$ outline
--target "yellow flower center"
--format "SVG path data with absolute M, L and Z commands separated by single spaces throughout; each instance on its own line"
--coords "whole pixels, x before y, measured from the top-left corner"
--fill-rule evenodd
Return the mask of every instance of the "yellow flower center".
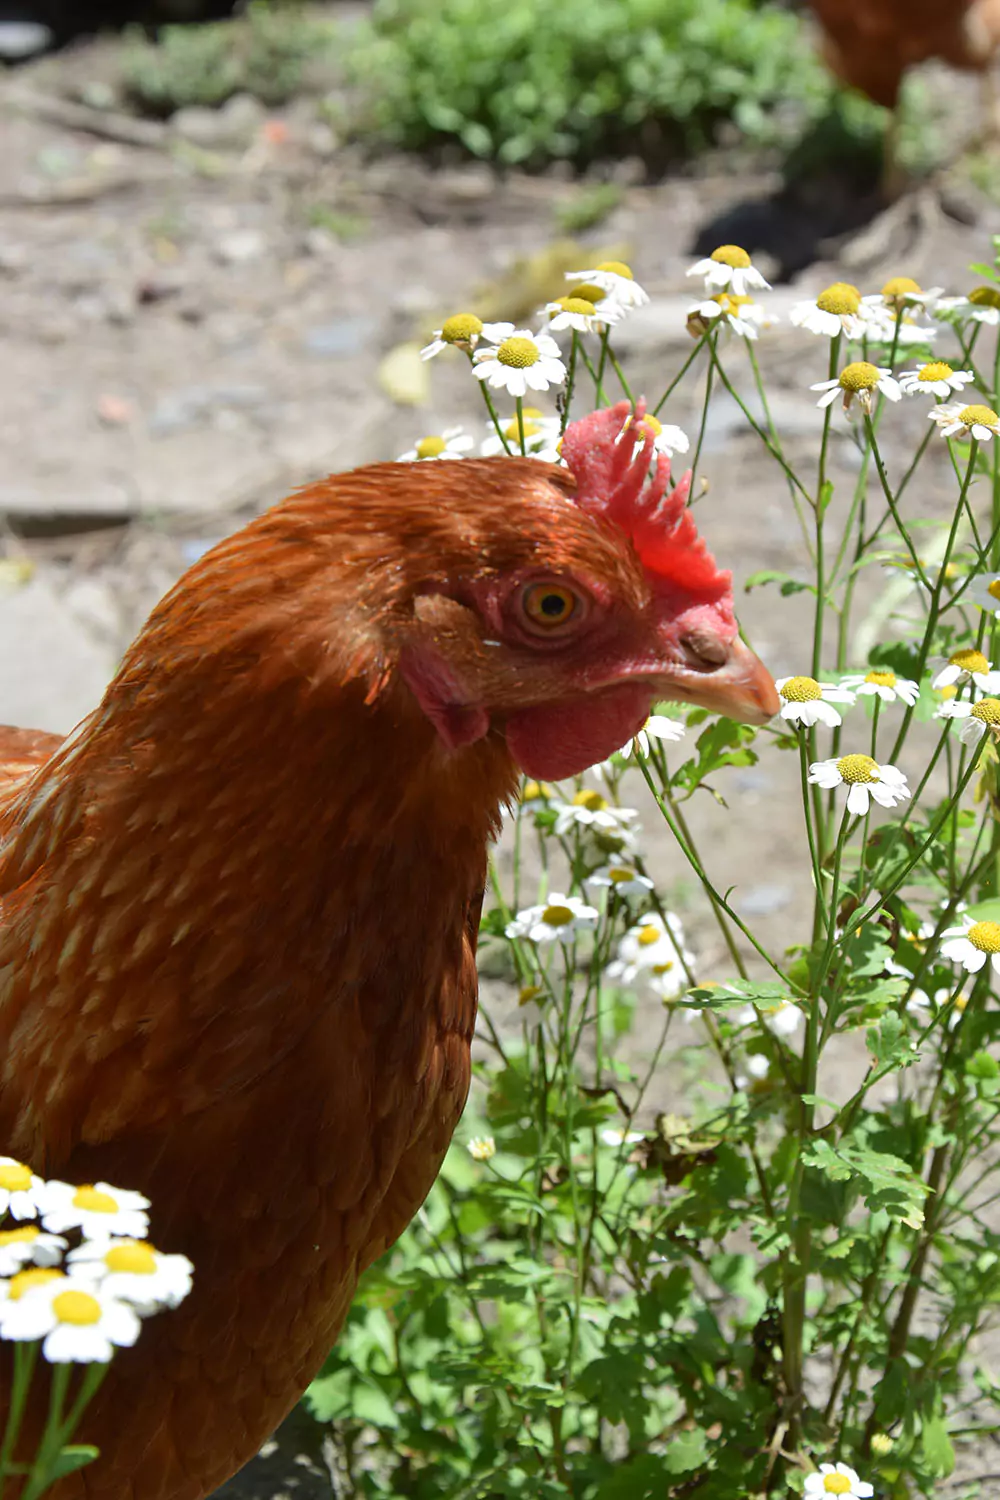
M 30 1186 L 32 1175 L 29 1168 L 20 1163 L 10 1162 L 0 1165 L 0 1189 L 11 1192 L 27 1190 Z
M 856 392 L 876 389 L 880 376 L 879 369 L 867 361 L 858 361 L 847 365 L 839 376 L 839 384 L 845 391 Z
M 724 245 L 719 247 L 712 253 L 710 258 L 714 261 L 728 266 L 735 269 L 744 269 L 750 267 L 751 259 L 748 253 L 741 247 L 734 245 Z
M 608 876 L 613 884 L 627 883 L 635 878 L 635 871 L 626 867 L 609 867 L 608 872 Z
M 538 423 L 526 420 L 523 425 L 523 429 L 519 428 L 516 418 L 503 429 L 504 435 L 508 441 L 519 442 L 523 430 L 523 437 L 536 436 L 541 430 Z
M 824 1492 L 837 1495 L 849 1493 L 851 1489 L 851 1482 L 845 1475 L 835 1473 L 824 1475 Z
M 657 925 L 650 923 L 640 928 L 637 934 L 637 938 L 638 944 L 642 947 L 647 947 L 655 944 L 660 940 L 663 935 L 660 929 Z
M 865 678 L 865 682 L 873 685 L 882 686 L 889 688 L 894 688 L 896 684 L 896 674 L 890 670 L 876 670 L 868 671 Z
M 446 440 L 440 436 L 429 436 L 417 441 L 415 448 L 418 459 L 430 459 L 438 457 L 446 448 Z
M 948 684 L 936 690 L 939 696 L 946 701 L 957 697 L 957 687 L 953 684 Z
M 995 428 L 1000 421 L 997 413 L 987 406 L 980 404 L 966 406 L 959 414 L 959 420 L 967 427 L 978 425 Z
M 569 295 L 557 299 L 558 308 L 566 312 L 580 314 L 586 316 L 593 314 L 595 305 L 588 299 L 580 296 Z M 553 311 L 551 317 L 558 315 Z
M 953 654 L 949 659 L 949 664 L 957 667 L 964 672 L 973 673 L 986 673 L 989 669 L 989 662 L 983 653 L 974 649 L 964 649 Z
M 671 971 L 675 966 L 673 960 L 668 960 L 652 966 L 652 973 L 655 975 L 664 975 Z
M 977 719 L 984 724 L 992 728 L 1000 728 L 1000 700 L 994 697 L 985 697 L 973 706 L 971 710 L 971 717 Z
M 861 296 L 859 290 L 851 284 L 839 282 L 831 285 L 818 296 L 816 304 L 819 309 L 837 316 L 843 316 L 857 314 L 861 305 Z
M 968 300 L 974 305 L 991 307 L 1000 310 L 1000 290 L 994 287 L 982 286 L 970 292 Z
M 807 676 L 797 676 L 789 679 L 780 690 L 780 696 L 788 702 L 805 702 L 816 701 L 822 697 L 821 687 L 817 681 Z
M 444 342 L 452 344 L 468 343 L 482 332 L 483 326 L 482 321 L 475 315 L 467 313 L 450 316 L 444 323 L 441 330 L 440 337 Z
M 118 1203 L 114 1197 L 97 1189 L 91 1185 L 82 1185 L 75 1192 L 72 1201 L 73 1206 L 88 1212 L 99 1213 L 116 1213 L 119 1209 Z
M 990 596 L 1000 602 L 1000 579 L 996 579 L 988 586 L 987 591 Z
M 888 299 L 911 295 L 920 294 L 921 288 L 917 282 L 907 277 L 894 277 L 887 281 L 882 289 L 882 296 Z
M 9 1283 L 9 1297 L 12 1302 L 18 1300 L 33 1288 L 55 1280 L 65 1279 L 62 1272 L 52 1268 L 30 1268 L 13 1276 Z
M 592 283 L 583 283 L 571 288 L 567 300 L 581 300 L 594 304 L 604 300 L 607 294 L 604 289 Z
M 100 1321 L 102 1312 L 101 1305 L 96 1298 L 88 1293 L 77 1290 L 69 1290 L 58 1294 L 53 1298 L 52 1307 L 53 1313 L 60 1323 L 76 1326 L 92 1326 Z
M 527 985 L 520 990 L 518 997 L 518 1002 L 519 1006 L 524 1006 L 536 1000 L 539 996 L 543 994 L 543 988 L 538 985 Z
M 879 780 L 878 765 L 871 756 L 860 754 L 851 754 L 841 758 L 836 762 L 838 771 L 843 782 L 850 784 L 871 783 Z
M 960 993 L 954 1002 L 954 1009 L 960 1013 L 964 1013 L 969 1003 L 969 997 L 963 993 Z
M 548 797 L 551 789 L 544 783 L 533 780 L 529 780 L 525 782 L 522 794 L 522 801 L 530 801 L 543 799 Z
M 919 369 L 918 378 L 920 382 L 934 382 L 947 379 L 953 375 L 953 368 L 945 362 L 940 361 L 926 364 Z
M 712 300 L 718 303 L 724 314 L 737 317 L 741 308 L 752 303 L 753 299 L 748 295 L 738 295 L 724 292 L 716 295 Z
M 654 438 L 660 436 L 662 432 L 662 425 L 658 418 L 651 414 L 645 414 L 638 425 L 640 434 L 644 428 L 653 434 Z M 624 425 L 623 431 L 628 429 L 632 424 L 633 418 L 629 415 Z
M 497 350 L 496 358 L 500 363 L 513 368 L 523 369 L 531 366 L 539 360 L 540 352 L 532 339 L 520 337 L 512 337 L 502 341 Z
M 1000 952 L 1000 923 L 993 921 L 981 921 L 974 924 L 967 933 L 967 937 L 974 947 L 983 952 L 992 954 Z
M 574 795 L 572 805 L 582 807 L 593 812 L 605 810 L 608 805 L 606 800 L 598 791 L 591 789 L 582 789 Z
M 29 1225 L 6 1231 L 0 1233 L 0 1248 L 9 1245 L 19 1243 L 31 1243 L 37 1238 L 40 1232 L 37 1227 Z
M 612 260 L 599 263 L 596 269 L 599 271 L 616 275 L 629 280 L 634 280 L 633 272 L 629 266 L 625 263 Z
M 560 904 L 550 904 L 543 910 L 541 920 L 547 925 L 553 927 L 560 927 L 572 922 L 574 914 L 570 907 Z
M 126 1239 L 116 1243 L 104 1255 L 105 1264 L 110 1271 L 141 1275 L 152 1274 L 156 1269 L 156 1253 L 148 1244 L 138 1241 Z

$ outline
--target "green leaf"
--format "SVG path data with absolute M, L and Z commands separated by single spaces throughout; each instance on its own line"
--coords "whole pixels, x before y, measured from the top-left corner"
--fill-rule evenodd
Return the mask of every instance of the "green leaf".
M 750 592 L 753 588 L 763 586 L 770 583 L 778 581 L 781 585 L 780 593 L 785 597 L 804 591 L 815 592 L 814 586 L 805 581 L 801 581 L 782 571 L 765 569 L 753 573 L 746 581 L 744 587 L 746 592 Z
M 92 1445 L 80 1444 L 64 1445 L 48 1471 L 49 1482 L 54 1482 L 94 1461 L 99 1455 L 99 1449 Z
M 673 1475 L 687 1473 L 695 1469 L 704 1462 L 708 1454 L 708 1444 L 705 1432 L 699 1428 L 692 1428 L 681 1433 L 670 1442 L 663 1455 L 663 1465 L 665 1473 Z
M 948 1434 L 947 1424 L 943 1417 L 937 1415 L 924 1422 L 921 1433 L 921 1442 L 924 1461 L 930 1473 L 937 1477 L 947 1477 L 953 1472 L 955 1465 L 955 1451 Z
M 967 1075 L 976 1079 L 992 1081 L 1000 1077 L 1000 1065 L 994 1057 L 986 1051 L 981 1050 L 976 1053 L 966 1062 L 965 1069 Z
M 879 1065 L 888 1066 L 897 1063 L 909 1062 L 913 1060 L 913 1046 L 909 1039 L 905 1022 L 897 1013 L 890 1011 L 881 1018 L 878 1024 L 867 1029 L 866 1036 L 866 1045 Z
M 825 1140 L 812 1142 L 803 1155 L 805 1164 L 816 1168 L 835 1181 L 847 1181 L 856 1176 L 865 1184 L 865 1201 L 872 1210 L 883 1209 L 892 1219 L 918 1229 L 923 1221 L 923 1201 L 929 1190 L 921 1179 L 901 1157 L 844 1141 L 835 1147 Z

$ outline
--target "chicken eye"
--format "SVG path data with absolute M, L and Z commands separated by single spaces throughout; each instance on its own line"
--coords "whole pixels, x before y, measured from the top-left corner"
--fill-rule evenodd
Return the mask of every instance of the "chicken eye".
M 549 629 L 564 625 L 580 611 L 582 603 L 578 595 L 566 586 L 548 583 L 541 583 L 528 586 L 522 597 L 522 606 L 525 616 L 534 626 Z

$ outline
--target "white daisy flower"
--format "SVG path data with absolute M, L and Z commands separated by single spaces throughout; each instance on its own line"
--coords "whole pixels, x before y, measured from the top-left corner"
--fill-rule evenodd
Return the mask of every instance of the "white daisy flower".
M 28 1271 L 12 1279 L 10 1295 L 0 1305 L 0 1339 L 42 1341 L 42 1353 L 50 1363 L 105 1363 L 111 1359 L 115 1346 L 130 1347 L 136 1342 L 140 1329 L 139 1318 L 133 1309 L 112 1296 L 101 1286 L 52 1272 L 44 1273 L 49 1279 L 31 1284 L 22 1291 L 20 1278 L 39 1275 Z
M 686 949 L 683 928 L 680 918 L 668 912 L 665 923 L 658 913 L 649 913 L 623 935 L 618 944 L 617 957 L 606 968 L 607 979 L 626 985 L 633 983 L 640 974 L 664 999 L 675 998 L 687 985 L 687 971 L 693 971 L 695 957 Z
M 638 812 L 633 809 L 612 806 L 604 796 L 595 790 L 585 788 L 576 793 L 570 803 L 552 802 L 551 806 L 558 810 L 554 831 L 557 836 L 562 836 L 575 826 L 588 829 L 622 832 L 638 818 Z
M 899 385 L 905 395 L 923 394 L 935 396 L 941 401 L 946 401 L 953 392 L 961 392 L 966 385 L 974 382 L 976 376 L 970 371 L 956 371 L 946 362 L 936 361 L 918 365 L 914 370 L 904 372 L 899 378 Z
M 653 888 L 653 882 L 638 872 L 633 866 L 621 863 L 608 863 L 585 878 L 584 885 L 612 889 L 622 896 L 641 895 Z
M 420 351 L 422 360 L 430 360 L 448 347 L 456 347 L 467 352 L 474 350 L 482 337 L 496 343 L 514 332 L 514 325 L 509 323 L 483 323 L 475 314 L 463 313 L 448 318 L 432 336 L 432 341 Z
M 611 326 L 623 317 L 623 308 L 607 296 L 595 303 L 585 297 L 575 296 L 571 293 L 546 304 L 537 315 L 548 318 L 548 327 L 551 333 L 568 329 L 586 333 L 598 332 Z
M 838 758 L 814 763 L 809 766 L 808 781 L 830 791 L 840 785 L 848 786 L 847 807 L 852 814 L 859 816 L 868 814 L 872 797 L 881 807 L 890 808 L 911 796 L 905 775 L 894 766 L 878 764 L 871 756 L 860 754 L 849 754 Z
M 748 1025 L 760 1021 L 776 1037 L 787 1040 L 796 1034 L 804 1022 L 804 1013 L 800 1007 L 786 998 L 782 997 L 772 1003 L 760 1002 L 747 1006 L 736 1013 L 735 1020 L 737 1025 Z
M 566 368 L 561 359 L 559 347 L 549 335 L 521 329 L 515 331 L 497 343 L 478 347 L 473 357 L 475 377 L 496 389 L 504 389 L 513 397 L 524 397 L 528 390 L 543 391 L 555 385 L 562 385 L 566 378 Z
M 608 300 L 624 313 L 649 303 L 649 296 L 635 281 L 631 268 L 622 261 L 605 261 L 593 268 L 567 273 L 567 280 L 579 282 L 600 288 Z M 576 296 L 581 290 L 576 288 Z
M 946 658 L 932 658 L 931 665 L 938 670 L 932 680 L 932 689 L 939 690 L 951 686 L 971 682 L 984 693 L 996 693 L 1000 688 L 1000 671 L 993 670 L 990 663 L 983 653 L 975 649 L 963 649 Z
M 654 438 L 653 451 L 658 454 L 662 453 L 671 459 L 677 454 L 688 453 L 691 441 L 681 428 L 670 424 L 664 425 L 653 414 L 645 414 L 641 420 L 637 437 L 637 449 L 641 447 L 646 431 L 651 432 Z M 624 424 L 623 433 L 629 428 L 633 420 L 631 415 Z
M 597 909 L 582 902 L 579 898 L 552 891 L 547 902 L 524 909 L 504 928 L 507 938 L 524 937 L 540 945 L 555 941 L 570 943 L 577 931 L 592 928 L 600 916 Z
M 123 1238 L 103 1241 L 86 1240 L 66 1257 L 73 1275 L 81 1280 L 98 1282 L 103 1292 L 128 1304 L 145 1316 L 166 1308 L 175 1308 L 190 1292 L 194 1267 L 186 1255 L 161 1253 L 144 1240 Z
M 872 1484 L 861 1480 L 853 1469 L 842 1463 L 819 1465 L 819 1471 L 806 1477 L 804 1491 L 807 1500 L 827 1500 L 828 1495 L 838 1496 L 842 1500 L 868 1500 L 874 1493 Z
M 859 339 L 865 331 L 865 324 L 861 315 L 861 295 L 857 287 L 847 283 L 839 282 L 829 286 L 813 301 L 803 301 L 795 304 L 789 314 L 790 323 L 816 335 L 832 338 L 843 332 L 848 338 Z
M 935 406 L 927 416 L 934 421 L 946 438 L 957 437 L 964 439 L 971 436 L 982 442 L 989 442 L 992 437 L 1000 435 L 1000 416 L 989 407 L 983 404 L 964 405 L 958 402 Z
M 425 437 L 417 441 L 414 447 L 400 455 L 397 461 L 404 462 L 431 460 L 456 460 L 462 458 L 475 444 L 473 438 L 465 433 L 461 426 L 446 428 L 442 434 Z
M 485 1162 L 493 1158 L 496 1153 L 496 1145 L 493 1136 L 473 1137 L 467 1144 L 467 1151 L 476 1162 Z
M 896 347 L 899 352 L 909 347 L 932 345 L 937 335 L 937 327 L 919 324 L 907 313 L 897 322 L 896 314 L 879 304 L 877 299 L 865 299 L 861 310 L 864 317 L 863 336 L 871 343 Z
M 734 1083 L 738 1089 L 745 1090 L 754 1083 L 763 1081 L 768 1075 L 770 1067 L 768 1057 L 758 1053 L 752 1053 L 745 1058 L 744 1065 L 746 1072 L 734 1075 Z
M 599 1138 L 604 1145 L 613 1148 L 619 1148 L 624 1145 L 642 1142 L 645 1138 L 641 1132 L 629 1131 L 608 1127 L 600 1131 Z
M 1000 923 L 993 921 L 976 921 L 967 913 L 962 920 L 962 925 L 946 929 L 943 933 L 940 950 L 943 957 L 957 963 L 961 963 L 967 972 L 978 973 L 989 960 L 995 973 L 1000 974 Z
M 864 675 L 847 676 L 841 679 L 841 686 L 859 696 L 876 696 L 883 702 L 889 703 L 900 700 L 910 706 L 914 705 L 919 695 L 919 683 L 900 677 L 889 669 L 875 668 Z
M 948 299 L 957 302 L 964 302 L 969 310 L 966 316 L 971 320 L 990 326 L 996 326 L 1000 321 L 1000 289 L 990 286 L 982 286 L 972 291 L 966 299 Z M 938 308 L 942 307 L 939 301 Z
M 753 266 L 750 255 L 741 247 L 733 245 L 724 245 L 719 247 L 707 258 L 700 260 L 688 269 L 687 276 L 703 276 L 706 287 L 712 291 L 730 291 L 737 297 L 745 297 L 749 291 L 770 289 L 770 285 L 759 271 Z
M 543 450 L 547 452 L 557 451 L 557 446 L 561 438 L 561 423 L 558 417 L 544 415 L 538 408 L 522 406 L 524 444 L 529 456 L 539 456 Z M 484 457 L 496 456 L 511 453 L 515 455 L 520 453 L 520 432 L 516 415 L 501 429 L 506 446 L 491 422 L 486 426 L 486 435 L 480 445 L 479 454 Z
M 874 391 L 879 391 L 890 401 L 898 401 L 901 395 L 899 387 L 888 368 L 878 367 L 866 361 L 857 361 L 847 365 L 835 379 L 810 385 L 810 390 L 823 392 L 817 404 L 821 409 L 833 403 L 840 394 L 843 398 L 843 406 L 846 412 L 855 396 L 866 412 L 870 413 Z
M 664 715 L 651 714 L 643 726 L 634 737 L 616 752 L 623 758 L 629 758 L 634 752 L 639 758 L 646 759 L 650 755 L 650 739 L 666 743 L 677 743 L 685 737 L 687 727 L 681 722 Z
M 874 308 L 882 308 L 895 314 L 906 308 L 915 308 L 929 310 L 935 306 L 943 291 L 941 286 L 924 290 L 910 277 L 893 277 L 888 280 L 879 293 L 867 295 L 863 300 L 865 305 Z
M 780 715 L 790 722 L 811 726 L 820 721 L 831 727 L 839 726 L 842 722 L 842 715 L 831 705 L 835 702 L 853 705 L 854 695 L 844 685 L 822 684 L 807 675 L 780 678 L 775 685 L 782 700 Z
M 65 1238 L 44 1232 L 36 1224 L 26 1225 L 0 1232 L 0 1277 L 10 1277 L 30 1264 L 45 1267 L 58 1266 L 68 1243 Z
M 105 1182 L 82 1185 L 74 1185 L 56 1181 L 48 1181 L 39 1196 L 39 1216 L 46 1229 L 58 1233 L 78 1228 L 89 1238 L 101 1240 L 111 1236 L 124 1236 L 141 1239 L 147 1235 L 149 1200 L 138 1192 L 115 1188 Z
M 762 326 L 771 320 L 763 308 L 749 297 L 723 292 L 694 304 L 687 310 L 687 323 L 689 332 L 698 337 L 717 321 L 723 321 L 728 328 L 740 337 L 756 339 Z
M 961 741 L 966 744 L 978 744 L 988 730 L 995 736 L 1000 733 L 1000 698 L 987 696 L 974 703 L 967 700 L 953 700 L 943 703 L 938 710 L 938 717 L 964 720 L 960 732 Z
M 30 1168 L 16 1159 L 6 1156 L 0 1156 L 0 1220 L 7 1213 L 19 1220 L 34 1218 L 38 1211 L 38 1200 L 46 1185 L 42 1179 L 32 1172 Z
M 1000 622 L 1000 574 L 987 574 L 978 576 L 971 584 L 966 596 L 970 603 L 974 603 L 983 610 L 991 613 Z

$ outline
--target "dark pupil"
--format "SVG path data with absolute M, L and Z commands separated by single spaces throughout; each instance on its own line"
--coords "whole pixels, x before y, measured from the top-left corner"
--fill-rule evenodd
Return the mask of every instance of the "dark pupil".
M 554 593 L 543 595 L 540 604 L 541 612 L 549 618 L 559 618 L 565 614 L 567 607 L 567 602 L 564 596 Z

